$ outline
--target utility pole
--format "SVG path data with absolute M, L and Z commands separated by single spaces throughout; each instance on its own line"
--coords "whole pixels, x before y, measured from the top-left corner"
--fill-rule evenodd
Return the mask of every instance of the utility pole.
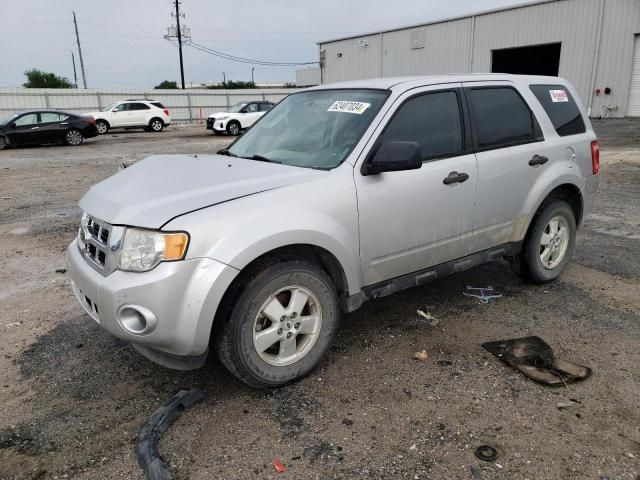
M 77 81 L 77 75 L 76 68 L 75 59 L 73 51 L 71 51 L 72 60 L 74 77 L 74 84 L 76 89 L 78 88 Z
M 84 65 L 82 52 L 81 47 L 78 30 L 75 11 L 73 13 L 73 17 L 77 42 L 78 50 L 79 51 L 80 63 L 84 89 L 87 89 L 87 83 L 85 70 Z
M 226 82 L 226 75 L 224 71 L 222 72 L 223 76 L 223 84 L 227 83 Z
M 175 0 L 176 19 L 177 33 L 179 50 L 179 54 L 181 77 L 181 83 L 183 91 L 185 88 L 184 71 L 183 60 L 182 43 L 182 39 L 180 21 L 179 4 L 180 4 L 179 0 Z
M 251 69 L 251 73 L 252 83 L 255 84 L 254 77 L 254 73 L 255 67 L 252 67 Z

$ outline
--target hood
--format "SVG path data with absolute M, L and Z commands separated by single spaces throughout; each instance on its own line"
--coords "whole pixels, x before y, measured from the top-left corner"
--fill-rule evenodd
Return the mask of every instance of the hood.
M 217 204 L 286 186 L 310 181 L 328 174 L 328 172 L 218 155 L 162 155 L 149 157 L 93 186 L 79 202 L 81 208 L 93 216 L 114 225 L 126 225 L 157 229 L 175 217 Z
M 224 112 L 219 112 L 209 115 L 208 118 L 214 118 L 218 117 L 222 115 L 230 115 L 232 114 L 226 111 L 222 111 Z

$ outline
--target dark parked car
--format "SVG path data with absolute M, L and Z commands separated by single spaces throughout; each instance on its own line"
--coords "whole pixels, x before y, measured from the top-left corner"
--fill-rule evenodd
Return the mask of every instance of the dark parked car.
M 54 110 L 39 110 L 37 111 L 28 111 L 17 113 L 5 118 L 0 119 L 0 149 L 8 146 L 59 143 L 75 146 L 80 145 L 84 139 L 98 136 L 95 119 L 89 116 L 81 116 Z

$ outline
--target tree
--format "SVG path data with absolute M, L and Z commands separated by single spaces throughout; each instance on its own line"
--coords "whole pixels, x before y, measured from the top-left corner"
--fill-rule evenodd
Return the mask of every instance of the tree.
M 212 89 L 252 89 L 256 88 L 255 83 L 251 81 L 237 81 L 229 80 L 219 84 L 213 85 L 208 86 L 207 88 Z
M 45 72 L 35 68 L 34 68 L 25 72 L 24 73 L 27 78 L 27 82 L 23 84 L 24 87 L 29 88 L 72 88 L 72 84 L 67 78 L 58 76 L 53 73 Z
M 159 84 L 154 87 L 154 89 L 178 89 L 177 83 L 176 81 L 172 81 L 164 80 Z

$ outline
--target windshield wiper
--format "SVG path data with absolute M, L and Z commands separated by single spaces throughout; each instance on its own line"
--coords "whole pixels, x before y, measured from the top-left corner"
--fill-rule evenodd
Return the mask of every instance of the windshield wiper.
M 237 157 L 238 156 L 232 153 L 227 149 L 222 149 L 217 152 L 217 154 L 222 155 L 233 157 Z
M 270 159 L 261 155 L 256 154 L 249 157 L 240 157 L 243 158 L 259 161 L 267 162 L 272 163 L 281 164 L 282 162 L 275 160 Z

